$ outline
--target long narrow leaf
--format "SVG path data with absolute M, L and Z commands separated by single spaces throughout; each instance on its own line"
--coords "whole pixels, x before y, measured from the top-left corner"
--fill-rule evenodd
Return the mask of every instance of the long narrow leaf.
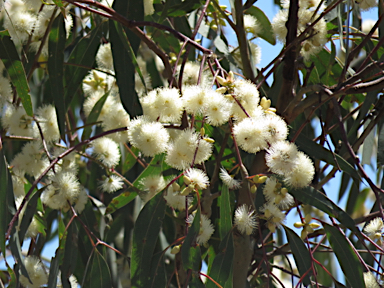
M 7 30 L 0 32 L 0 58 L 4 64 L 12 83 L 15 87 L 18 95 L 28 116 L 33 116 L 33 110 L 31 98 L 29 91 L 30 91 L 26 77 L 23 65 L 19 58 L 16 48 Z
M 357 256 L 343 234 L 336 228 L 327 224 L 324 224 L 324 228 L 326 232 L 329 241 L 344 273 L 350 285 L 355 288 L 361 288 L 365 287 L 363 279 L 363 272 L 361 263 L 359 261 Z
M 295 260 L 299 272 L 302 277 L 306 274 L 307 275 L 303 278 L 303 282 L 306 286 L 311 283 L 310 278 L 312 271 L 308 272 L 311 268 L 311 257 L 309 252 L 304 243 L 301 239 L 294 231 L 287 227 L 283 226 L 285 230 L 288 242 Z
M 131 261 L 131 275 L 132 287 L 148 287 L 151 282 L 150 275 L 150 267 L 153 254 L 165 213 L 166 204 L 162 194 L 158 193 L 155 197 L 148 201 L 141 211 L 136 221 L 133 233 Z
M 64 18 L 61 13 L 53 22 L 48 42 L 49 52 L 48 62 L 47 66 L 49 75 L 51 91 L 57 114 L 60 133 L 62 138 L 64 138 L 65 130 L 65 120 L 66 108 L 64 96 L 64 86 L 63 82 L 64 70 L 64 61 L 65 33 Z

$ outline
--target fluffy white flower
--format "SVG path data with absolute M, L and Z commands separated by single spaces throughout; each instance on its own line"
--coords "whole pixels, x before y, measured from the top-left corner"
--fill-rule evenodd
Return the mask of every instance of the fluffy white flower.
M 254 210 L 251 210 L 251 207 L 248 207 L 244 204 L 236 209 L 234 223 L 237 228 L 242 234 L 251 235 L 253 231 L 257 226 L 257 216 Z
M 160 122 L 149 122 L 146 117 L 142 116 L 132 121 L 129 130 L 129 140 L 131 144 L 142 151 L 144 155 L 149 156 L 154 156 L 161 153 L 165 152 L 168 146 L 169 134 Z
M 129 127 L 130 123 L 130 117 L 123 107 L 122 104 L 114 100 L 116 104 L 111 106 L 109 111 L 104 112 L 105 103 L 99 117 L 102 122 L 102 126 L 104 130 L 110 130 L 125 127 Z M 109 139 L 110 138 L 116 142 L 121 144 L 128 142 L 128 129 L 127 131 L 123 131 L 107 135 Z
M 190 185 L 191 185 L 195 188 L 200 190 L 202 189 L 206 189 L 209 184 L 209 179 L 205 172 L 199 169 L 193 168 L 188 168 L 184 173 L 184 180 L 185 184 Z
M 366 233 L 368 237 L 375 241 L 378 240 L 381 242 L 384 225 L 383 220 L 380 218 L 376 218 L 372 220 L 371 220 L 368 225 L 364 228 L 364 233 Z
M 378 6 L 377 0 L 356 0 L 355 2 L 357 3 L 362 11 L 365 11 Z
M 82 87 L 84 92 L 86 96 L 92 96 L 95 94 L 99 97 L 100 97 L 113 88 L 115 84 L 115 78 L 103 72 L 93 70 L 84 78 Z
M 363 275 L 366 288 L 379 288 L 381 287 L 378 283 L 375 277 L 371 271 L 367 272 L 364 272 Z
M 144 194 L 140 195 L 144 202 L 146 202 L 149 200 L 159 192 L 163 190 L 167 184 L 163 176 L 161 175 L 151 175 L 144 178 L 140 181 L 140 184 L 145 193 Z
M 270 231 L 274 233 L 276 229 L 276 227 L 280 226 L 284 221 L 286 217 L 286 215 L 274 204 L 268 201 L 265 205 L 260 208 L 260 212 L 264 212 L 264 217 L 267 221 L 266 225 Z
M 203 245 L 208 242 L 214 231 L 214 227 L 211 222 L 211 221 L 206 215 L 202 214 L 201 213 L 200 220 L 200 229 L 199 234 L 196 239 L 197 244 L 202 245 Z M 186 221 L 191 226 L 194 220 L 195 214 L 190 214 Z
M 286 123 L 280 116 L 271 114 L 266 114 L 265 116 L 268 134 L 267 140 L 269 144 L 271 144 L 278 141 L 282 141 L 286 139 L 288 134 L 288 128 Z
M 37 216 L 34 216 L 26 232 L 25 236 L 26 238 L 30 237 L 31 238 L 35 238 L 39 232 L 39 225 L 40 227 L 39 220 L 38 221 Z
M 20 279 L 19 277 L 20 282 L 24 287 L 28 288 L 32 288 L 41 287 L 42 285 L 46 285 L 48 281 L 48 276 L 45 268 L 39 258 L 35 256 L 29 256 L 24 259 L 24 261 L 25 267 L 28 273 L 29 279 L 23 275 L 20 272 Z M 30 279 L 32 283 L 30 283 L 29 278 Z
M 35 42 L 40 40 L 42 39 L 49 24 L 51 18 L 55 10 L 55 6 L 53 5 L 44 5 L 42 10 L 38 13 L 37 14 L 37 18 L 34 29 L 33 34 L 32 40 Z M 38 12 L 39 9 L 40 10 L 41 5 L 41 1 L 39 7 L 36 12 Z M 58 10 L 57 13 L 59 13 Z
M 293 198 L 288 192 L 286 188 L 282 188 L 281 182 L 280 184 L 275 177 L 269 177 L 267 180 L 263 190 L 263 193 L 267 201 L 273 203 L 279 207 L 280 209 L 284 210 L 288 208 L 294 203 L 294 199 Z
M 175 88 L 158 88 L 150 92 L 145 96 L 140 99 L 141 104 L 143 109 L 144 115 L 148 116 L 152 121 L 169 122 L 174 123 L 178 123 L 181 119 L 182 114 L 184 106 L 180 97 L 179 91 Z
M 200 63 L 194 62 L 186 62 L 184 68 L 182 78 L 182 82 L 183 86 L 188 85 L 197 85 L 199 76 L 200 67 Z M 211 79 L 211 77 L 209 73 L 207 73 L 203 72 L 201 76 L 200 85 L 203 87 L 210 85 Z M 180 65 L 178 68 L 178 73 L 180 70 Z M 178 76 L 180 77 L 180 73 Z
M 298 162 L 298 151 L 296 145 L 287 141 L 279 141 L 272 144 L 267 150 L 266 159 L 266 163 L 269 168 L 273 173 L 287 175 L 294 169 Z
M 74 206 L 75 211 L 79 214 L 83 211 L 88 200 L 88 195 L 85 189 L 83 188 L 81 188 L 80 191 L 80 193 L 76 202 Z
M 233 94 L 236 99 L 249 115 L 252 110 L 257 109 L 259 101 L 259 93 L 255 85 L 249 81 L 241 80 L 236 80 L 233 84 L 234 88 L 233 90 Z M 241 119 L 246 117 L 246 115 L 238 104 L 233 99 L 233 108 L 232 113 L 235 118 Z
M 11 85 L 9 79 L 0 75 L 0 108 L 7 102 L 12 102 L 12 99 L 13 97 Z M 0 70 L 1 72 L 3 69 Z
M 20 43 L 25 44 L 28 39 L 32 31 L 34 24 L 36 20 L 36 16 L 23 9 L 19 9 L 17 12 L 9 14 L 9 17 L 4 17 L 4 28 L 8 30 L 10 35 L 12 39 L 15 43 Z
M 327 31 L 325 19 L 321 18 L 312 28 L 310 31 L 308 31 L 307 39 L 303 41 L 302 46 L 301 53 L 304 58 L 308 60 L 310 56 L 318 53 L 323 47 L 327 41 Z M 319 15 L 315 14 L 314 16 L 314 11 L 307 9 L 316 5 L 315 1 L 300 1 L 300 8 L 298 13 L 298 17 L 299 18 L 297 35 L 301 33 L 308 27 L 308 23 L 313 22 Z M 284 43 L 287 33 L 287 28 L 284 26 L 288 19 L 288 8 L 286 9 L 280 10 L 273 20 L 272 26 L 275 34 L 280 41 Z
M 251 55 L 253 59 L 254 64 L 256 65 L 260 63 L 261 61 L 261 50 L 260 45 L 259 47 L 256 43 L 250 42 L 249 43 Z
M 165 160 L 167 164 L 177 169 L 182 170 L 188 168 L 192 163 L 195 153 L 197 147 L 198 145 L 198 150 L 196 154 L 195 160 L 195 164 L 200 164 L 208 159 L 212 153 L 212 144 L 202 139 L 198 142 L 199 134 L 190 129 L 186 129 L 178 133 L 178 134 L 174 140 L 170 142 L 167 151 L 167 155 Z
M 297 163 L 290 173 L 286 176 L 285 180 L 284 180 L 287 185 L 292 187 L 297 188 L 305 187 L 309 185 L 313 179 L 315 171 L 312 161 L 308 156 L 303 153 L 304 152 L 299 151 L 297 155 Z
M 248 32 L 254 34 L 255 36 L 259 33 L 261 32 L 262 28 L 255 17 L 251 15 L 247 14 L 245 14 L 244 17 L 244 27 L 247 33 Z
M 241 186 L 241 181 L 239 180 L 234 179 L 226 170 L 225 168 L 221 167 L 219 176 L 220 178 L 226 186 L 228 186 L 229 189 L 234 189 L 236 190 L 240 188 Z
M 122 187 L 123 189 L 123 181 L 121 177 L 115 175 L 111 175 L 108 177 L 104 177 L 106 178 L 99 182 L 100 186 L 100 187 L 103 192 L 112 193 L 121 189 Z
M 204 114 L 207 118 L 206 119 L 207 123 L 214 126 L 218 126 L 222 125 L 228 121 L 234 104 L 228 101 L 222 94 L 215 91 L 211 91 L 205 96 L 206 106 Z
M 192 200 L 190 197 L 183 196 L 179 194 L 179 189 L 175 189 L 173 183 L 167 190 L 167 194 L 163 196 L 166 201 L 168 206 L 169 206 L 180 211 L 184 211 L 186 207 L 187 205 L 187 207 L 191 204 Z M 177 186 L 179 185 L 174 185 Z
M 96 58 L 97 65 L 101 68 L 103 68 L 109 70 L 114 70 L 112 53 L 111 48 L 111 43 L 101 44 L 97 53 Z
M 57 117 L 55 107 L 52 105 L 44 105 L 37 110 L 36 115 L 37 113 L 37 118 L 43 134 L 46 141 L 56 141 L 60 139 L 60 134 L 58 125 L 57 121 Z
M 117 143 L 110 139 L 106 137 L 102 137 L 92 141 L 91 145 L 93 148 L 93 152 L 96 156 L 97 159 L 107 166 L 110 167 L 116 166 L 119 163 L 120 159 L 120 151 Z
M 36 177 L 40 175 L 48 166 L 49 162 L 46 156 L 42 147 L 42 143 L 39 141 L 31 141 L 24 145 L 21 152 L 17 154 L 11 163 L 11 166 L 13 166 L 19 170 L 24 172 L 29 175 Z
M 152 15 L 154 12 L 153 0 L 144 0 L 143 5 L 144 3 L 144 14 L 145 16 L 149 15 Z
M 68 209 L 68 204 L 74 204 L 77 200 L 80 194 L 81 190 L 80 184 L 75 174 L 63 171 L 65 172 L 60 171 L 55 174 L 49 178 L 50 183 L 46 189 L 42 192 L 41 198 L 43 203 L 53 209 Z
M 186 111 L 188 113 L 196 115 L 198 114 L 202 114 L 205 109 L 206 109 L 207 105 L 206 101 L 207 93 L 210 93 L 209 89 L 199 86 L 195 85 L 192 85 L 184 87 L 183 92 L 182 101 Z
M 267 148 L 268 143 L 267 142 L 268 132 L 266 123 L 264 117 L 259 117 L 257 118 L 246 118 L 235 124 L 233 128 L 233 132 L 237 142 L 240 147 L 245 151 L 251 153 L 255 153 L 263 149 Z
M 3 127 L 12 135 L 31 137 L 38 135 L 38 131 L 36 126 L 32 118 L 27 115 L 23 107 L 19 107 L 15 108 L 11 105 L 7 105 L 5 113 L 3 114 L 2 121 Z

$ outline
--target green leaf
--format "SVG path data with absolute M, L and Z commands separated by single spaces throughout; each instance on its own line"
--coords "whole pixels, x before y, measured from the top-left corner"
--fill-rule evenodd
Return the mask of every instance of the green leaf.
M 161 154 L 155 156 L 147 167 L 139 176 L 133 183 L 134 186 L 138 188 L 141 180 L 146 177 L 153 174 L 160 174 L 164 170 L 163 166 L 165 155 Z M 109 204 L 106 209 L 106 214 L 110 214 L 121 208 L 129 203 L 137 196 L 137 192 L 129 190 L 129 191 L 124 192 L 112 199 L 112 200 Z
M 196 213 L 192 224 L 189 228 L 188 233 L 186 237 L 182 246 L 181 251 L 182 264 L 185 270 L 190 269 L 194 271 L 200 271 L 201 267 L 201 256 L 200 247 L 196 245 L 196 237 L 198 236 L 200 229 L 200 209 L 199 207 Z
M 101 287 L 99 288 L 112 287 L 112 283 L 110 271 L 107 262 L 97 249 L 95 249 L 92 258 L 90 266 L 90 278 L 89 287 L 96 288 Z
M 67 276 L 68 277 L 74 273 L 76 266 L 77 262 L 78 248 L 78 230 L 75 222 L 72 222 L 67 231 L 65 238 L 61 238 L 60 247 L 62 247 L 64 254 L 60 263 L 61 267 L 60 266 L 61 271 L 62 283 L 68 282 Z
M 288 242 L 290 247 L 298 269 L 301 277 L 302 277 L 306 274 L 302 281 L 306 287 L 311 284 L 310 277 L 312 271 L 307 272 L 312 268 L 311 262 L 312 264 L 311 256 L 304 243 L 300 237 L 291 229 L 285 226 L 283 226 L 285 230 Z
M 345 212 L 338 206 L 322 193 L 312 187 L 309 186 L 304 188 L 298 189 L 293 189 L 288 192 L 293 195 L 297 200 L 309 205 L 313 206 L 328 214 L 328 215 L 337 219 L 341 223 L 352 231 L 359 235 L 360 235 L 360 231 L 355 225 L 354 220 Z
M 329 242 L 332 247 L 335 254 L 346 277 L 349 284 L 355 288 L 364 288 L 365 286 L 363 279 L 363 271 L 362 266 L 357 256 L 353 250 L 349 242 L 347 241 L 346 236 L 341 233 L 337 228 L 324 223 L 324 227 Z
M 25 211 L 21 220 L 19 235 L 20 239 L 23 240 L 29 226 L 33 218 L 36 213 L 37 209 L 36 210 L 38 200 L 40 200 L 40 196 L 43 191 L 48 187 L 44 186 L 33 194 L 33 195 L 28 201 L 26 205 Z
M 135 68 L 132 62 L 130 54 L 125 48 L 123 43 L 126 43 L 126 41 L 122 42 L 120 38 L 117 26 L 119 26 L 114 21 L 110 20 L 109 27 L 111 46 L 112 53 L 117 85 L 119 89 L 120 97 L 124 107 L 129 114 L 133 117 L 137 116 L 142 114 L 141 106 L 139 102 L 137 93 L 135 89 Z
M 216 256 L 213 262 L 211 270 L 209 276 L 222 286 L 224 286 L 229 279 L 232 281 L 232 278 L 228 278 L 232 273 L 232 266 L 234 254 L 233 237 L 231 230 L 224 238 L 220 244 L 219 248 L 219 252 Z M 216 284 L 209 280 L 207 280 L 206 288 L 217 288 Z
M 1 182 L 0 189 L 0 203 L 3 203 L 2 208 L 0 211 L 0 249 L 3 254 L 4 258 L 7 257 L 6 253 L 5 244 L 6 240 L 5 237 L 8 227 L 9 221 L 10 223 L 9 205 L 14 205 L 14 200 L 11 204 L 10 200 L 14 198 L 13 193 L 12 178 L 8 170 L 8 165 L 6 159 L 4 155 L 4 151 L 2 148 L 0 151 L 0 184 Z M 10 193 L 11 197 L 8 197 Z
M 232 213 L 230 205 L 229 190 L 227 186 L 225 185 L 224 184 L 220 196 L 218 200 L 220 207 L 219 229 L 220 238 L 222 241 L 231 230 L 232 228 L 232 216 L 231 218 Z
M 383 166 L 384 164 L 384 125 L 383 125 L 380 130 L 378 137 L 378 141 L 377 158 L 377 167 Z
M 134 155 L 128 152 L 126 155 L 124 162 L 122 166 L 122 172 L 121 172 L 123 175 L 131 169 L 136 164 L 137 160 L 136 160 L 140 152 L 141 151 L 137 148 L 132 146 L 131 148 L 130 146 L 131 151 Z
M 337 166 L 335 161 L 335 157 L 339 166 L 342 170 L 350 175 L 358 181 L 361 181 L 361 177 L 351 164 L 350 164 L 343 158 L 337 154 L 332 154 L 332 152 L 322 146 L 323 145 L 318 144 L 304 136 L 305 135 L 300 134 L 295 142 L 299 148 L 301 150 L 311 157 L 315 159 L 321 160 L 327 163 L 336 167 Z M 290 135 L 294 135 L 294 132 L 291 132 Z
M 83 141 L 89 138 L 92 132 L 92 127 L 94 126 L 90 124 L 97 122 L 98 118 L 103 107 L 110 93 L 111 92 L 107 92 L 99 99 L 92 109 L 89 115 L 86 120 L 85 127 L 82 134 L 82 139 Z
M 55 257 L 52 257 L 52 259 L 50 265 L 48 283 L 48 287 L 57 287 L 57 280 L 59 272 L 60 259 L 62 256 L 62 252 L 60 248 L 61 247 L 57 248 L 55 253 Z
M 54 21 L 52 25 L 51 31 L 49 35 L 48 48 L 49 46 L 49 54 L 47 66 L 50 82 L 50 86 L 53 99 L 57 114 L 60 133 L 62 138 L 64 139 L 65 129 L 65 120 L 66 108 L 64 96 L 64 86 L 63 82 L 64 68 L 64 51 L 66 38 L 65 33 L 65 29 L 64 18 L 61 13 Z
M 220 37 L 220 35 L 217 35 L 213 42 L 217 50 L 218 50 L 225 55 L 229 55 L 230 54 L 229 49 L 227 45 Z
M 107 24 L 103 23 L 102 25 L 98 26 L 80 40 L 74 48 L 69 57 L 67 64 L 74 64 L 72 65 L 66 65 L 64 72 L 66 81 L 64 98 L 67 109 L 69 107 L 72 100 L 80 86 L 84 78 L 87 74 L 91 67 L 93 67 L 96 55 L 100 44 L 100 40 L 102 36 L 102 26 Z
M 198 8 L 202 5 L 200 0 L 190 0 L 188 1 L 183 1 L 182 3 L 175 5 L 171 6 L 167 12 L 167 16 L 169 17 L 173 17 L 184 16 L 192 11 L 197 9 Z
M 136 56 L 127 36 L 120 23 L 114 21 L 115 27 L 121 42 L 124 45 L 125 51 L 129 51 L 128 55 L 130 56 L 131 61 L 135 68 L 135 70 L 138 74 L 145 89 L 145 92 L 147 92 L 147 89 L 143 74 L 142 73 L 137 61 Z
M 7 30 L 0 32 L 0 58 L 4 64 L 12 83 L 15 87 L 18 95 L 20 98 L 27 115 L 33 117 L 33 111 L 31 97 L 29 93 L 30 89 L 29 88 L 24 69 L 22 62 L 20 61 L 18 53 L 14 44 Z
M 161 287 L 166 287 L 167 285 L 167 280 L 165 266 L 165 262 L 163 250 L 154 255 L 152 258 L 151 270 L 150 274 L 151 280 L 152 278 L 150 287 L 152 288 Z
M 29 280 L 29 276 L 24 263 L 24 259 L 22 255 L 21 248 L 21 243 L 22 243 L 19 238 L 19 233 L 14 225 L 13 227 L 9 241 L 9 245 L 13 258 L 14 256 L 15 261 L 19 267 L 20 268 L 16 270 L 15 268 L 16 273 L 19 273 L 19 269 L 20 269 L 21 274 L 28 278 Z
M 266 41 L 271 44 L 274 45 L 276 44 L 276 40 L 274 36 L 274 32 L 273 31 L 272 26 L 268 18 L 262 10 L 255 6 L 253 6 L 248 9 L 247 9 L 245 13 L 254 16 L 258 21 L 258 25 L 260 25 L 262 29 L 260 33 L 258 33 L 258 36 Z
M 148 287 L 151 282 L 150 271 L 151 262 L 156 243 L 158 238 L 165 212 L 166 205 L 162 193 L 158 193 L 154 198 L 147 202 L 141 211 L 135 223 L 133 234 L 131 261 L 131 275 L 132 287 Z M 108 285 L 103 287 L 109 287 Z

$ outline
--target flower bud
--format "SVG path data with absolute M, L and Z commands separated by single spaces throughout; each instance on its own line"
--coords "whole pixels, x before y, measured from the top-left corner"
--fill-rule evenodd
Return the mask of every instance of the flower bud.
M 314 229 L 316 229 L 320 227 L 321 225 L 317 223 L 310 223 L 309 226 Z
M 227 88 L 225 87 L 221 87 L 217 89 L 216 88 L 216 92 L 223 94 L 227 91 Z
M 191 184 L 191 180 L 188 176 L 184 175 L 183 178 L 184 183 L 187 185 Z
M 178 254 L 179 253 L 181 249 L 181 245 L 175 245 L 177 246 L 173 246 L 171 250 L 171 254 Z
M 252 185 L 250 189 L 250 190 L 252 194 L 256 193 L 257 188 L 256 185 Z

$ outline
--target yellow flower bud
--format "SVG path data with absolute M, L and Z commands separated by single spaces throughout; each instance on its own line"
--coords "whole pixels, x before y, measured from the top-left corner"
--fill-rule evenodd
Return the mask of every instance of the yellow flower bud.
M 216 88 L 216 92 L 223 94 L 227 91 L 227 88 L 225 87 L 221 87 L 217 89 Z
M 224 86 L 227 84 L 227 81 L 223 78 L 221 76 L 217 76 L 216 78 L 219 83 L 220 84 Z
M 207 141 L 209 143 L 215 143 L 215 140 L 211 138 L 206 137 L 208 138 L 203 138 L 203 140 Z
M 252 194 L 256 193 L 257 189 L 256 185 L 252 185 L 250 189 L 250 190 Z
M 189 195 L 189 194 L 193 189 L 194 188 L 193 185 L 189 185 L 189 186 L 183 189 L 180 194 L 181 196 L 185 196 Z
M 173 190 L 175 191 L 179 191 L 180 190 L 180 186 L 177 182 L 173 182 L 172 185 Z
M 310 223 L 312 219 L 311 214 L 306 214 L 305 218 L 305 222 L 308 223 Z
M 310 223 L 309 226 L 314 229 L 316 229 L 320 227 L 321 225 L 317 223 Z
M 280 191 L 281 194 L 285 196 L 288 192 L 288 189 L 284 187 L 284 189 L 283 187 Z
M 269 178 L 266 176 L 263 176 L 259 177 L 259 178 L 257 183 L 261 184 L 267 182 L 265 181 Z
M 300 228 L 304 227 L 305 224 L 301 222 L 296 222 L 292 225 L 296 228 Z
M 179 253 L 181 249 L 181 245 L 175 245 L 177 246 L 173 246 L 171 250 L 171 254 L 175 254 Z
M 187 185 L 191 184 L 191 180 L 188 176 L 184 175 L 183 178 L 184 183 Z

